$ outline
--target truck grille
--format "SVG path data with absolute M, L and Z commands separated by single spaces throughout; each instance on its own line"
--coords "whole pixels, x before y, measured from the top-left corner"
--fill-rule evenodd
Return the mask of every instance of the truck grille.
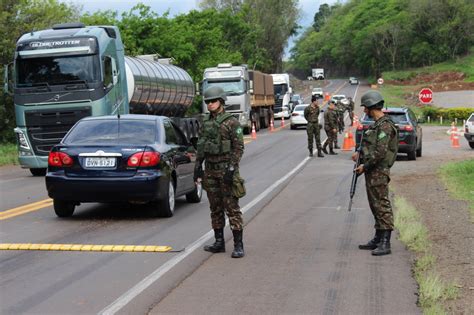
M 44 156 L 49 154 L 49 152 L 54 145 L 58 144 L 71 127 L 80 119 L 91 115 L 91 107 L 84 107 L 82 108 L 64 110 L 35 110 L 25 112 L 25 121 L 26 123 L 28 136 L 31 142 L 32 147 L 35 154 Z

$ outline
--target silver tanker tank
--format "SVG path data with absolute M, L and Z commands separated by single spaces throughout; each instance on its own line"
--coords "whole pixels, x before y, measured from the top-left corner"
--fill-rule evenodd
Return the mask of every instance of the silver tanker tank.
M 192 79 L 187 72 L 180 68 L 172 65 L 165 64 L 145 59 L 125 56 L 125 64 L 129 99 L 130 113 L 137 114 L 144 114 L 159 115 L 171 117 L 183 117 L 186 111 L 192 104 L 195 93 L 195 89 Z

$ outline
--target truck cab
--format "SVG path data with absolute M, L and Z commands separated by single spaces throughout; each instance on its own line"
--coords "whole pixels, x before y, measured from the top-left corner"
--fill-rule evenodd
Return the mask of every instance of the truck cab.
M 277 118 L 282 118 L 280 117 L 288 118 L 290 117 L 292 108 L 290 108 L 291 104 L 290 103 L 291 98 L 293 93 L 290 84 L 289 76 L 286 72 L 281 74 L 272 74 L 273 80 L 274 92 L 275 98 L 274 117 Z
M 27 33 L 18 40 L 14 58 L 13 81 L 13 91 L 16 121 L 15 133 L 17 137 L 20 163 L 23 168 L 29 168 L 34 176 L 45 174 L 49 152 L 53 145 L 57 144 L 74 124 L 83 117 L 102 115 L 119 111 L 123 113 L 128 112 L 123 47 L 118 28 L 113 26 L 95 27 L 86 27 L 81 23 L 69 23 L 52 26 L 52 29 Z

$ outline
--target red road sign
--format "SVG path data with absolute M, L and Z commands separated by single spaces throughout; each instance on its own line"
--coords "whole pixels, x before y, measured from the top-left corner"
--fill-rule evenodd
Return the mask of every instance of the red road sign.
M 420 102 L 424 104 L 428 104 L 432 102 L 433 97 L 433 93 L 431 89 L 427 88 L 423 88 L 419 93 L 419 98 Z

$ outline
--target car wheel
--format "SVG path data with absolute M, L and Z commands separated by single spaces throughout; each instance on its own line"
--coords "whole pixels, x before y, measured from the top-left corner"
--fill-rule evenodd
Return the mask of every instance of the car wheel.
M 54 199 L 53 202 L 54 211 L 58 217 L 71 217 L 74 212 L 75 208 L 75 204 L 72 202 L 62 200 Z
M 469 142 L 470 147 L 473 149 L 474 149 L 474 142 Z
M 293 131 L 294 130 L 298 128 L 294 125 L 290 125 L 290 127 Z
M 422 155 L 422 140 L 420 140 L 420 144 L 418 149 L 416 151 L 416 155 L 417 157 L 421 157 Z
M 153 216 L 158 217 L 172 217 L 174 213 L 175 207 L 175 196 L 174 185 L 173 180 L 170 179 L 168 183 L 168 189 L 162 199 L 158 200 L 153 206 L 154 206 L 153 212 Z
M 408 160 L 416 160 L 416 149 L 415 149 L 412 151 L 408 152 L 407 157 L 408 155 Z
M 31 168 L 29 169 L 32 175 L 35 176 L 45 176 L 47 171 L 47 169 L 45 168 Z
M 195 182 L 195 187 L 193 191 L 187 194 L 186 193 L 186 198 L 187 202 L 192 203 L 198 203 L 201 201 L 202 195 L 202 184 L 200 183 L 196 184 Z

